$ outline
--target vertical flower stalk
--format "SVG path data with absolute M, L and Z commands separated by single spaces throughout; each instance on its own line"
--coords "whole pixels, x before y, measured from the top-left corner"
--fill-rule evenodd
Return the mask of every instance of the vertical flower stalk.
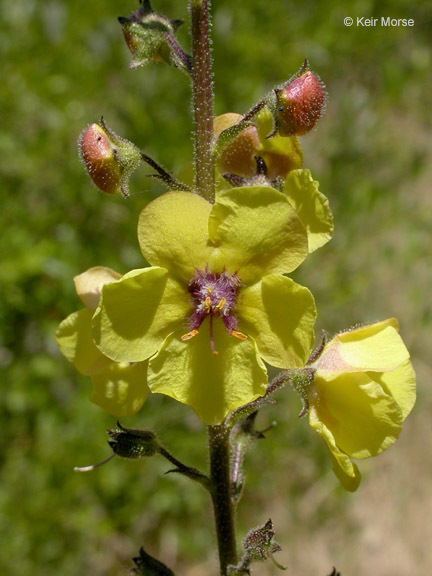
M 213 128 L 213 100 L 209 26 L 209 0 L 190 0 L 193 66 L 192 73 L 194 124 L 195 180 L 196 191 L 210 202 L 214 202 L 214 164 L 212 152 Z M 226 576 L 230 564 L 235 565 L 237 561 L 233 505 L 231 499 L 229 433 L 221 426 L 209 426 L 210 475 L 212 484 L 212 497 L 215 519 L 221 576 Z
M 212 154 L 213 124 L 213 102 L 212 79 L 209 28 L 209 0 L 190 0 L 191 25 L 193 58 L 192 77 L 194 121 L 195 182 L 197 192 L 212 203 L 214 199 L 214 164 Z
M 229 428 L 222 425 L 218 426 L 209 426 L 210 477 L 212 485 L 212 497 L 215 519 L 220 567 L 220 572 L 221 576 L 227 576 L 228 572 L 228 566 L 237 564 L 237 556 L 235 530 L 235 512 L 231 497 Z

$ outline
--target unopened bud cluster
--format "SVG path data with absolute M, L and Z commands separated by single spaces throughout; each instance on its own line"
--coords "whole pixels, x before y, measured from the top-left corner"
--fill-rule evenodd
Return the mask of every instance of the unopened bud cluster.
M 311 131 L 325 111 L 327 96 L 324 85 L 316 74 L 309 70 L 307 60 L 300 69 L 287 83 L 276 88 L 249 113 L 244 117 L 237 114 L 229 113 L 216 117 L 214 123 L 216 165 L 223 177 L 234 186 L 249 185 L 269 185 L 278 187 L 291 171 L 302 168 L 303 161 L 302 152 L 298 137 L 303 136 Z

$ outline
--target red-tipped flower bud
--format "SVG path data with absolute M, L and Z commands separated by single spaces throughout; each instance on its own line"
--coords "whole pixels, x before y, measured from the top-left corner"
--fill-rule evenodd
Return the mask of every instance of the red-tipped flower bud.
M 280 136 L 303 136 L 312 130 L 319 119 L 325 112 L 327 97 L 325 86 L 318 76 L 313 72 L 309 70 L 305 70 L 307 63 L 305 63 L 300 72 L 281 89 L 276 91 L 277 98 L 276 111 L 276 124 L 277 130 Z
M 79 150 L 91 179 L 98 189 L 108 194 L 116 194 L 121 193 L 128 198 L 128 181 L 131 174 L 141 161 L 141 153 L 134 144 L 118 136 L 108 128 L 101 117 L 100 124 L 91 123 L 82 134 L 79 140 Z

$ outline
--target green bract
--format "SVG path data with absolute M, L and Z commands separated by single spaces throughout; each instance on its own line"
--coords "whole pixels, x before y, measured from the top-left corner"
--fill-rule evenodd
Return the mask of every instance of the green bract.
M 117 280 L 122 276 L 116 272 L 106 267 L 94 267 L 74 278 L 77 293 L 86 307 L 68 316 L 60 325 L 56 334 L 56 338 L 61 351 L 69 361 L 73 363 L 76 369 L 83 374 L 90 376 L 93 384 L 93 392 L 90 399 L 105 410 L 117 417 L 134 414 L 141 408 L 148 394 L 148 388 L 146 381 L 147 363 L 132 364 L 126 363 L 115 363 L 100 352 L 93 342 L 91 325 L 93 313 L 98 304 L 102 287 L 106 284 Z
M 93 339 L 102 353 L 116 362 L 140 362 L 149 359 L 148 384 L 151 391 L 166 394 L 192 407 L 202 420 L 211 425 L 219 424 L 229 412 L 265 393 L 267 380 L 264 361 L 281 368 L 304 366 L 313 344 L 313 329 L 316 313 L 313 298 L 310 291 L 282 275 L 297 268 L 308 254 L 308 236 L 304 225 L 284 194 L 270 187 L 255 186 L 230 189 L 218 194 L 214 206 L 198 195 L 185 192 L 169 192 L 152 201 L 140 214 L 138 235 L 141 251 L 151 267 L 132 271 L 119 280 L 105 285 L 100 303 L 93 319 Z M 226 289 L 227 293 L 216 306 L 211 300 L 215 292 Z

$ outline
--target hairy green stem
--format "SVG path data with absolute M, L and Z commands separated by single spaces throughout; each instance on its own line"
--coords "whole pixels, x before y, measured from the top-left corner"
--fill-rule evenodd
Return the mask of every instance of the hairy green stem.
M 227 569 L 230 564 L 237 565 L 237 556 L 235 530 L 235 515 L 231 497 L 230 455 L 229 432 L 223 425 L 220 426 L 209 426 L 210 477 L 212 485 L 212 500 L 213 504 L 220 565 L 220 572 L 221 576 L 227 576 Z
M 213 128 L 213 98 L 209 27 L 209 0 L 190 0 L 192 43 L 192 77 L 194 124 L 195 179 L 196 191 L 210 202 L 214 202 L 214 164 L 212 152 Z

